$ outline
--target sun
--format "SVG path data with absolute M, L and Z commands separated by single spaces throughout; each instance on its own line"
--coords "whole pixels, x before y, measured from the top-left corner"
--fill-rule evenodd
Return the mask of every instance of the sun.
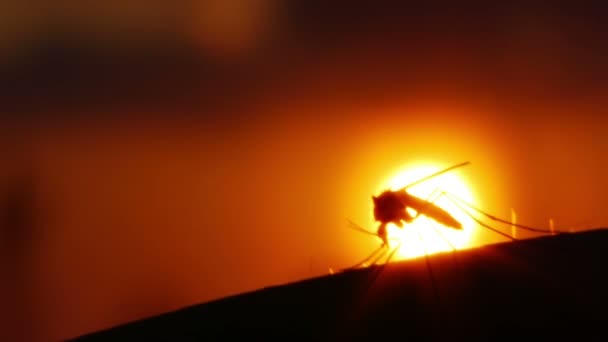
M 445 210 L 462 224 L 463 230 L 456 230 L 445 226 L 423 215 L 418 216 L 412 223 L 406 224 L 401 229 L 392 224 L 387 225 L 391 245 L 396 247 L 401 242 L 401 246 L 395 256 L 396 259 L 402 259 L 413 258 L 430 254 L 469 247 L 472 240 L 475 222 L 446 196 L 432 197 L 433 193 L 438 194 L 441 190 L 459 197 L 471 204 L 476 204 L 471 186 L 459 174 L 463 171 L 453 170 L 415 185 L 407 189 L 408 193 L 425 200 L 430 199 L 436 205 Z M 418 163 L 400 169 L 381 184 L 378 193 L 388 189 L 396 190 L 437 172 L 447 166 L 433 163 Z M 416 215 L 415 211 L 408 208 L 409 214 Z

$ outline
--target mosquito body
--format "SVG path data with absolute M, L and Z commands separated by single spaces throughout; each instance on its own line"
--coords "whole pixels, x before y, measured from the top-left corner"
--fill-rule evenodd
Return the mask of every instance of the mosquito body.
M 462 229 L 462 224 L 446 211 L 433 203 L 410 194 L 404 189 L 396 191 L 387 190 L 376 196 L 372 196 L 374 207 L 374 219 L 380 223 L 377 232 L 378 237 L 382 240 L 384 246 L 388 246 L 387 224 L 392 223 L 399 228 L 403 228 L 403 223 L 410 223 L 419 215 L 424 215 L 431 218 L 447 227 L 455 229 Z M 416 211 L 416 217 L 411 216 L 407 209 L 410 208 Z

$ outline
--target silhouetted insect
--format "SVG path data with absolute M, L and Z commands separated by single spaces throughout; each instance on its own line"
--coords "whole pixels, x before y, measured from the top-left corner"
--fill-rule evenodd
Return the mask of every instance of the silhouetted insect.
M 377 232 L 378 237 L 380 237 L 384 245 L 388 245 L 388 241 L 386 227 L 387 223 L 394 223 L 398 228 L 403 228 L 403 223 L 411 223 L 415 218 L 408 213 L 407 208 L 410 208 L 416 211 L 417 215 L 424 215 L 442 224 L 447 227 L 455 229 L 462 229 L 462 224 L 446 211 L 430 201 L 419 198 L 408 193 L 407 188 L 449 171 L 470 164 L 468 161 L 450 167 L 435 173 L 395 191 L 391 190 L 386 190 L 377 196 L 372 196 L 374 207 L 374 219 L 380 223 Z
M 452 166 L 434 173 L 397 190 L 386 190 L 377 196 L 372 196 L 374 207 L 374 220 L 380 223 L 376 233 L 371 232 L 349 221 L 351 227 L 362 232 L 379 237 L 383 244 L 366 258 L 352 267 L 353 268 L 363 265 L 373 258 L 372 264 L 374 264 L 384 256 L 389 248 L 389 239 L 387 231 L 387 224 L 391 223 L 402 229 L 404 223 L 411 223 L 421 214 L 449 228 L 461 230 L 463 226 L 450 213 L 433 203 L 440 197 L 445 197 L 481 226 L 512 240 L 518 239 L 500 231 L 479 220 L 468 211 L 467 207 L 497 222 L 509 224 L 514 227 L 534 232 L 554 234 L 564 232 L 556 231 L 553 227 L 549 230 L 526 226 L 498 218 L 483 211 L 466 202 L 457 196 L 438 189 L 434 192 L 440 191 L 434 200 L 419 198 L 407 192 L 408 188 L 455 169 L 471 163 L 467 161 Z M 397 246 L 386 259 L 388 263 L 400 246 Z M 416 211 L 416 217 L 407 212 L 408 207 Z
M 462 224 L 451 215 L 447 211 L 436 205 L 431 201 L 419 198 L 407 192 L 407 189 L 415 185 L 452 170 L 470 164 L 470 162 L 466 162 L 460 163 L 434 173 L 397 190 L 386 190 L 377 196 L 372 196 L 374 207 L 373 211 L 375 221 L 379 221 L 379 226 L 375 235 L 381 239 L 382 245 L 365 259 L 353 267 L 360 266 L 375 256 L 377 256 L 373 263 L 379 260 L 386 252 L 390 248 L 387 230 L 387 224 L 392 223 L 399 228 L 403 228 L 403 223 L 411 223 L 420 215 L 424 215 L 442 224 L 447 227 L 455 229 L 462 229 Z M 373 234 L 350 221 L 351 227 L 369 234 Z M 414 217 L 407 211 L 408 207 L 416 211 L 416 216 Z M 388 258 L 389 260 L 399 247 L 397 247 Z M 380 255 L 377 254 L 382 251 Z

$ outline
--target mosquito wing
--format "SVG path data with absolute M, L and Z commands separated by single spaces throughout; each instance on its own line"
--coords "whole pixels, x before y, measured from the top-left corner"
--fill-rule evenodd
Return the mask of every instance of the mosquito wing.
M 455 229 L 462 229 L 462 224 L 458 221 L 450 214 L 445 210 L 431 202 L 421 199 L 403 191 L 401 193 L 406 207 L 409 207 L 413 209 L 418 213 L 426 216 L 442 224 L 447 227 Z

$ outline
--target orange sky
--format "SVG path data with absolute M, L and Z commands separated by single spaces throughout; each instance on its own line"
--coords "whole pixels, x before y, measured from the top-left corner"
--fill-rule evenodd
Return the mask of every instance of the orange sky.
M 180 105 L 157 106 L 155 96 L 145 96 L 126 105 L 104 103 L 103 90 L 98 103 L 44 108 L 51 120 L 23 120 L 16 130 L 6 123 L 7 137 L 14 137 L 18 147 L 3 140 L 7 168 L 1 171 L 3 190 L 13 183 L 20 166 L 11 153 L 25 147 L 36 177 L 34 223 L 28 235 L 5 238 L 6 244 L 18 246 L 13 257 L 24 265 L 11 270 L 17 288 L 4 284 L 3 292 L 31 318 L 33 339 L 57 340 L 224 296 L 328 273 L 327 269 L 353 265 L 378 246 L 378 240 L 347 229 L 346 217 L 371 229 L 371 197 L 387 177 L 410 162 L 429 160 L 446 166 L 467 160 L 473 163 L 457 172 L 472 186 L 480 207 L 508 220 L 511 207 L 516 210 L 519 223 L 546 228 L 551 217 L 558 227 L 592 228 L 607 225 L 608 216 L 603 209 L 608 182 L 602 172 L 608 163 L 607 123 L 602 78 L 605 67 L 591 63 L 602 50 L 571 32 L 563 31 L 564 16 L 546 16 L 535 22 L 528 20 L 534 13 L 504 18 L 506 28 L 488 39 L 487 32 L 463 24 L 459 30 L 430 26 L 403 27 L 390 37 L 391 24 L 350 36 L 347 19 L 337 27 L 348 26 L 332 36 L 302 29 L 287 48 L 268 56 L 269 62 L 241 77 L 232 69 L 200 87 L 189 91 Z M 480 229 L 473 241 L 476 245 L 504 240 L 497 235 Z M 141 89 L 158 87 L 168 92 L 175 84 L 140 82 Z M 437 16 L 430 24 L 443 23 L 447 17 Z M 215 104 L 210 93 L 225 95 Z M 75 89 L 64 97 L 75 97 L 82 89 Z M 534 44 L 523 37 L 533 37 L 544 44 Z
M 498 115 L 488 120 L 488 112 L 477 108 L 426 107 L 404 108 L 393 106 L 347 116 L 289 117 L 211 130 L 202 121 L 124 121 L 44 130 L 36 139 L 35 150 L 40 185 L 35 235 L 27 247 L 32 257 L 28 270 L 42 331 L 50 336 L 68 336 L 243 291 L 324 274 L 329 267 L 345 267 L 358 261 L 378 245 L 377 240 L 346 228 L 346 217 L 370 228 L 370 197 L 388 176 L 411 161 L 430 160 L 445 166 L 469 159 L 473 163 L 458 172 L 472 185 L 481 208 L 506 219 L 513 206 L 521 223 L 546 227 L 548 218 L 554 218 L 558 227 L 598 227 L 608 221 L 603 211 L 603 193 L 608 187 L 600 172 L 608 151 L 601 134 L 608 126 L 601 118 L 586 117 L 558 120 L 514 122 Z M 480 244 L 504 240 L 498 235 L 480 229 L 473 243 Z M 297 113 L 298 108 L 279 108 Z

